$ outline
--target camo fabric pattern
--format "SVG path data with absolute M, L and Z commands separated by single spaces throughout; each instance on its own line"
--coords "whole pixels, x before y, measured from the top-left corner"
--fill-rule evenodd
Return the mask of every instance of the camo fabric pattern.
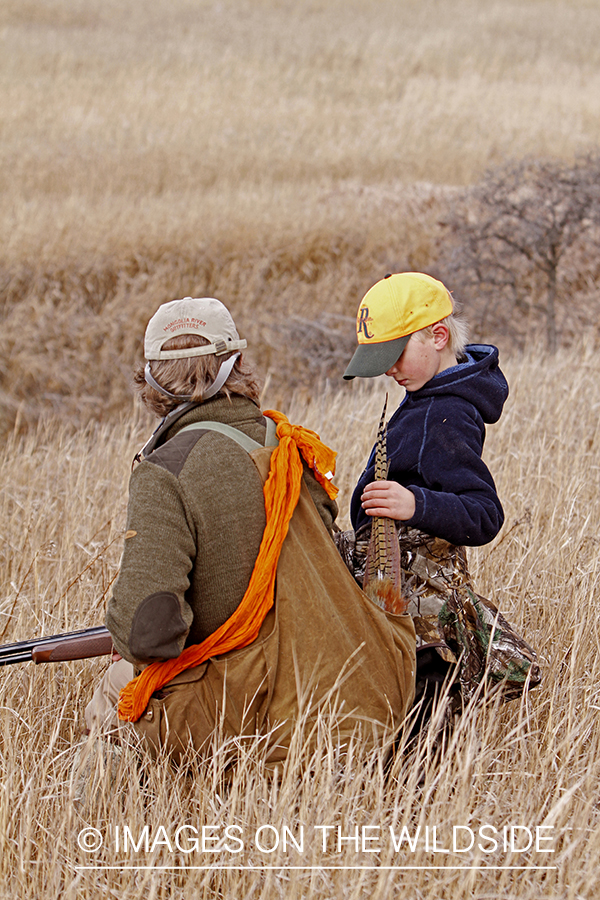
M 412 615 L 417 635 L 417 646 L 433 645 L 437 654 L 451 666 L 463 702 L 468 703 L 486 676 L 489 688 L 503 684 L 503 697 L 508 700 L 521 696 L 525 687 L 539 684 L 541 676 L 536 654 L 491 602 L 475 592 L 468 569 L 465 549 L 429 535 L 419 530 L 400 525 L 398 532 L 402 572 L 402 595 L 409 600 L 408 612 Z M 339 532 L 334 536 L 339 552 L 358 583 L 362 586 L 370 529 L 368 523 L 355 535 L 354 531 Z

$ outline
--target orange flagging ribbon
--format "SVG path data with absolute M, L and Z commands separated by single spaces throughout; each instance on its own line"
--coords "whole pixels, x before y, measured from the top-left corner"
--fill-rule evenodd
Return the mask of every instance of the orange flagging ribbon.
M 286 416 L 274 409 L 263 413 L 276 423 L 279 445 L 272 451 L 269 474 L 264 486 L 266 525 L 256 561 L 248 587 L 238 607 L 226 622 L 200 644 L 189 646 L 175 659 L 152 663 L 121 690 L 118 708 L 120 720 L 135 722 L 142 716 L 153 693 L 168 683 L 182 671 L 199 665 L 211 657 L 249 645 L 257 638 L 261 625 L 273 604 L 277 566 L 282 546 L 288 531 L 289 523 L 299 498 L 303 468 L 300 453 L 313 470 L 317 479 L 333 500 L 339 491 L 331 482 L 335 468 L 336 453 L 322 443 L 316 433 L 300 426 L 291 425 Z

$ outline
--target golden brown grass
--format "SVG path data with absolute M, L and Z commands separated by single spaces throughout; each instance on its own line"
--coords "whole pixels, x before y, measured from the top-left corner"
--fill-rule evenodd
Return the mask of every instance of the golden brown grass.
M 314 354 L 306 366 L 307 346 L 330 351 L 321 328 L 335 328 L 334 345 L 353 340 L 350 319 L 327 320 L 327 313 L 351 317 L 363 292 L 386 271 L 430 269 L 435 256 L 435 226 L 443 199 L 476 180 L 487 165 L 527 154 L 565 157 L 597 147 L 600 130 L 600 14 L 587 0 L 482 3 L 478 0 L 360 0 L 324 2 L 280 0 L 152 0 L 5 0 L 0 7 L 0 131 L 0 314 L 2 321 L 0 436 L 10 431 L 17 415 L 22 426 L 32 425 L 49 409 L 79 424 L 117 414 L 131 402 L 125 384 L 146 320 L 161 302 L 188 294 L 215 295 L 229 304 L 263 370 L 281 385 L 315 383 L 315 375 L 338 375 L 340 368 Z
M 597 895 L 597 861 L 600 850 L 597 787 L 600 774 L 598 589 L 599 579 L 597 522 L 600 515 L 598 451 L 599 363 L 589 347 L 548 359 L 539 353 L 505 362 L 511 393 L 504 417 L 488 431 L 486 453 L 506 509 L 506 526 L 493 544 L 470 553 L 478 590 L 491 597 L 537 648 L 543 660 L 544 682 L 523 704 L 490 705 L 463 719 L 441 760 L 425 737 L 417 751 L 401 750 L 387 777 L 377 757 L 366 758 L 358 744 L 343 766 L 324 721 L 317 754 L 307 767 L 300 734 L 289 762 L 275 782 L 265 777 L 259 745 L 242 749 L 232 768 L 230 747 L 215 742 L 214 757 L 206 764 L 192 761 L 188 774 L 141 758 L 129 747 L 111 772 L 110 755 L 81 738 L 82 708 L 106 663 L 98 660 L 37 667 L 30 664 L 0 670 L 2 796 L 0 800 L 2 897 L 204 897 L 387 897 L 396 892 L 422 898 L 591 898 Z M 5 641 L 97 623 L 116 570 L 124 521 L 124 493 L 131 456 L 148 425 L 135 420 L 118 426 L 97 426 L 73 436 L 58 422 L 7 443 L 0 459 L 3 483 L 0 629 Z M 317 429 L 338 451 L 342 512 L 374 435 L 385 388 L 382 380 L 307 400 L 299 395 L 288 404 L 292 418 Z M 554 854 L 481 851 L 491 845 L 479 839 L 470 854 L 428 853 L 422 838 L 415 850 L 394 850 L 389 831 L 438 825 L 438 845 L 447 848 L 451 825 L 478 828 L 486 823 L 494 827 L 552 825 Z M 178 826 L 238 828 L 245 845 L 244 853 L 168 850 Z M 340 826 L 346 838 L 365 825 L 381 852 L 372 854 L 344 841 L 338 854 L 333 830 L 324 851 L 319 826 Z M 286 826 L 298 842 L 304 825 L 304 850 L 281 846 L 271 853 L 257 849 L 253 837 L 262 826 L 264 847 Z M 82 852 L 76 838 L 85 826 L 100 830 L 106 845 L 96 854 Z M 76 805 L 78 772 L 85 768 L 85 758 L 75 762 L 78 744 L 89 754 L 88 791 Z M 148 824 L 149 849 L 123 851 L 123 828 L 128 825 L 137 844 Z M 549 869 L 435 868 L 431 866 L 553 866 Z M 254 869 L 176 869 L 172 866 L 258 866 Z M 115 850 L 115 827 L 121 828 L 121 850 Z M 77 866 L 110 866 L 114 869 L 77 869 Z
M 10 256 L 39 255 L 50 257 L 83 250 L 103 256 L 123 248 L 198 246 L 207 236 L 235 231 L 299 233 L 324 221 L 333 230 L 353 214 L 352 180 L 364 185 L 426 181 L 442 184 L 468 184 L 489 164 L 526 154 L 567 156 L 598 145 L 600 113 L 600 15 L 587 0 L 482 3 L 477 0 L 401 0 L 335 0 L 331 2 L 156 0 L 150 5 L 142 0 L 5 0 L 0 11 L 3 68 L 1 245 Z
M 597 147 L 600 130 L 600 13 L 588 0 L 508 2 L 418 0 L 227 0 L 217 3 L 200 0 L 4 0 L 0 9 L 0 180 L 1 451 L 0 536 L 0 630 L 3 642 L 99 623 L 118 566 L 129 461 L 150 425 L 131 405 L 128 377 L 147 319 L 161 302 L 183 295 L 216 295 L 229 305 L 267 381 L 265 405 L 280 405 L 338 449 L 343 525 L 350 491 L 372 443 L 385 389 L 382 383 L 334 386 L 353 339 L 352 317 L 362 293 L 385 271 L 428 268 L 435 256 L 436 224 L 443 202 L 477 179 L 487 165 L 528 154 L 566 157 Z M 301 728 L 289 763 L 275 783 L 265 777 L 259 745 L 244 748 L 231 769 L 229 747 L 218 744 L 209 764 L 191 763 L 192 778 L 126 750 L 115 768 L 102 748 L 81 738 L 82 709 L 106 663 L 86 661 L 37 668 L 30 664 L 0 670 L 0 880 L 2 897 L 130 898 L 243 897 L 387 898 L 396 892 L 419 898 L 592 898 L 598 894 L 599 669 L 598 598 L 598 361 L 584 344 L 551 360 L 535 353 L 506 363 L 512 391 L 503 421 L 489 431 L 486 453 L 506 508 L 506 525 L 494 544 L 470 553 L 478 589 L 492 598 L 538 649 L 544 661 L 544 683 L 522 704 L 483 708 L 463 721 L 441 761 L 426 738 L 416 750 L 400 752 L 389 775 L 358 747 L 342 767 L 326 723 L 321 723 L 319 755 L 303 768 Z M 388 828 L 485 825 L 553 826 L 555 853 L 432 855 L 423 845 L 394 854 Z M 164 844 L 137 853 L 114 850 L 114 827 L 171 838 L 181 824 L 241 827 L 247 844 L 241 863 L 275 868 L 208 871 L 124 867 L 240 864 L 233 853 L 171 853 Z M 380 855 L 322 847 L 314 826 L 339 825 L 347 837 L 358 826 L 381 826 Z M 251 843 L 257 827 L 305 829 L 305 849 L 260 853 Z M 76 835 L 88 825 L 101 831 L 108 843 L 96 856 L 79 849 Z M 432 869 L 431 865 L 548 865 L 552 870 Z M 87 758 L 89 791 L 73 803 Z M 85 864 L 115 865 L 104 872 L 76 868 Z

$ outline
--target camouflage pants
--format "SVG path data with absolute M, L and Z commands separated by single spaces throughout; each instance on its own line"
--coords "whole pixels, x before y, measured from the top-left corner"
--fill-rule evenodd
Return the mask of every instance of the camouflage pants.
M 412 615 L 417 635 L 417 698 L 423 690 L 422 682 L 432 678 L 441 681 L 440 672 L 454 681 L 453 707 L 468 703 L 484 683 L 487 688 L 503 685 L 503 697 L 508 700 L 521 696 L 524 690 L 539 683 L 541 676 L 535 652 L 522 638 L 491 602 L 475 592 L 468 570 L 465 549 L 401 524 L 397 530 L 401 556 L 403 597 L 409 601 L 408 612 Z M 370 522 L 356 534 L 352 531 L 338 533 L 335 538 L 338 549 L 357 582 L 362 586 L 370 529 Z

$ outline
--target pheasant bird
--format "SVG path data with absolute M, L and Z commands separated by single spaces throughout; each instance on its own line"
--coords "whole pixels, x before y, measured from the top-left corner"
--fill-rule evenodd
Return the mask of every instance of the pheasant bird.
M 407 604 L 402 596 L 401 571 L 401 557 L 395 521 L 389 517 L 373 516 L 370 541 L 368 546 L 363 583 L 363 591 L 379 606 L 390 613 L 401 614 L 406 611 Z M 386 395 L 376 440 L 374 478 L 378 481 L 387 479 L 388 468 L 386 415 L 388 395 Z

